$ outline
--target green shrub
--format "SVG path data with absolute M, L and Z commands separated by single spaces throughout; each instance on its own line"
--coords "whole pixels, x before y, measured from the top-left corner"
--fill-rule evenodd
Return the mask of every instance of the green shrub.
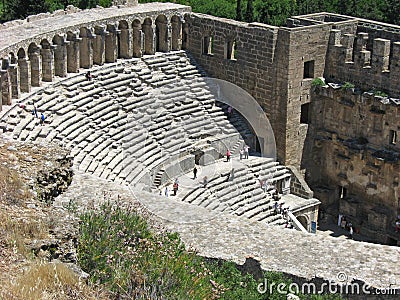
M 356 86 L 355 85 L 349 82 L 345 82 L 342 86 L 342 89 L 352 89 Z
M 106 203 L 97 211 L 89 211 L 81 216 L 80 237 L 78 248 L 78 261 L 83 270 L 89 273 L 91 282 L 100 285 L 113 293 L 116 299 L 187 299 L 210 300 L 217 299 L 236 300 L 286 299 L 286 295 L 274 290 L 272 294 L 268 293 L 259 293 L 258 286 L 264 282 L 285 283 L 287 293 L 290 281 L 280 273 L 270 272 L 263 272 L 265 279 L 257 281 L 250 275 L 241 273 L 233 262 L 219 261 L 210 261 L 199 256 L 193 251 L 186 250 L 177 233 L 163 232 L 157 234 L 151 231 L 144 219 L 139 216 L 132 208 L 122 208 L 119 204 Z M 311 299 L 338 299 L 319 296 Z M 310 296 L 300 295 L 301 299 L 310 299 Z
M 320 78 L 318 77 L 313 79 L 311 84 L 313 85 L 311 86 L 324 86 L 326 85 L 324 81 Z

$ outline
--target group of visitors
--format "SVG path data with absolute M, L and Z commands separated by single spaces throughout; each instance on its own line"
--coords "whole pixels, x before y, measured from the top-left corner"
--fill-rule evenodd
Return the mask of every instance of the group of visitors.
M 339 215 L 338 225 L 343 229 L 347 230 L 349 233 L 349 238 L 351 239 L 353 238 L 354 230 L 352 222 L 350 220 L 349 221 L 345 215 Z
M 32 114 L 35 118 L 39 118 L 38 113 L 37 107 L 36 106 L 34 102 L 33 103 L 33 107 Z M 40 118 L 40 125 L 42 125 L 43 126 L 45 122 L 45 116 L 43 112 L 42 111 Z M 20 105 L 21 108 L 23 108 L 26 106 L 22 106 Z
M 249 157 L 249 151 L 250 147 L 247 145 L 245 145 L 239 152 L 240 156 L 240 160 L 244 159 L 248 159 Z M 230 150 L 231 149 L 227 149 L 226 154 L 226 161 L 229 162 L 231 158 L 232 154 Z

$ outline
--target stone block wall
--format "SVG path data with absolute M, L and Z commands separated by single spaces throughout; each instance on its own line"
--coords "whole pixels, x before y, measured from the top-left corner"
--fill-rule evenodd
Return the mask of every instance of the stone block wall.
M 331 192 L 326 194 L 319 192 L 318 196 L 322 203 L 322 209 L 331 215 L 343 214 L 349 217 L 356 227 L 373 241 L 387 243 L 394 230 L 395 219 L 400 212 L 400 190 L 399 185 L 400 163 L 400 142 L 397 137 L 400 132 L 400 106 L 395 99 L 389 99 L 375 96 L 371 93 L 354 92 L 348 89 L 327 87 L 318 87 L 312 92 L 311 119 L 309 134 L 311 145 L 311 151 L 306 154 L 308 159 L 306 164 L 308 181 L 311 187 L 327 186 L 331 188 Z
M 234 83 L 249 92 L 258 102 L 264 110 L 271 123 L 276 138 L 278 160 L 285 164 L 300 166 L 307 126 L 300 126 L 300 113 L 302 104 L 310 102 L 309 94 L 312 78 L 323 75 L 331 24 L 320 24 L 294 28 L 276 27 L 255 23 L 250 24 L 198 14 L 192 14 L 186 18 L 189 28 L 187 48 L 193 55 L 197 62 L 212 76 Z M 233 60 L 228 54 L 232 40 L 235 45 L 235 54 Z M 304 67 L 309 69 L 305 74 Z

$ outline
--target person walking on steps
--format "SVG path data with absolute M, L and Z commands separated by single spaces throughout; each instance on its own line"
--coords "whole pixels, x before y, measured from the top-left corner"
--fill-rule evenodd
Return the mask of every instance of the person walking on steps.
M 196 179 L 197 177 L 197 169 L 195 165 L 193 171 L 194 178 L 192 179 Z
M 229 149 L 227 149 L 226 156 L 226 157 L 227 160 L 225 161 L 229 162 L 230 161 L 231 153 Z

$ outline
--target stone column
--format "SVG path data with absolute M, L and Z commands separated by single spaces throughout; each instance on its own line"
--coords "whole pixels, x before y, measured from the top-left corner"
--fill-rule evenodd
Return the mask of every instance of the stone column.
M 9 62 L 7 59 L 3 59 L 2 62 L 2 68 L 0 71 L 1 91 L 1 97 L 2 101 L 1 101 L 3 105 L 11 105 L 12 103 L 11 97 L 12 93 L 12 89 L 11 82 L 8 70 L 9 66 Z
M 92 39 L 94 39 L 95 35 L 92 35 L 90 31 L 88 29 L 86 35 L 87 36 L 81 36 L 79 54 L 80 52 L 80 67 L 85 68 L 91 68 L 93 64 L 93 54 Z
M 19 73 L 20 92 L 24 92 L 29 93 L 31 90 L 31 68 L 30 63 L 25 57 L 23 58 L 18 59 Z
M 60 41 L 60 44 L 54 45 L 54 57 L 55 65 L 54 63 L 55 69 L 55 74 L 56 76 L 65 77 L 67 76 L 67 45 L 70 42 L 63 40 Z
M 144 41 L 143 37 L 144 35 L 142 31 L 138 28 L 135 27 L 133 30 L 133 57 L 141 57 L 142 55 L 142 49 Z
M 43 81 L 50 82 L 54 81 L 54 62 L 53 47 L 51 46 L 48 48 L 42 48 L 41 52 L 42 60 L 42 76 Z
M 79 72 L 80 64 L 80 43 L 82 40 L 79 36 L 79 32 L 74 32 L 73 34 L 69 34 L 68 38 L 68 42 L 70 42 L 66 45 L 67 51 L 67 72 L 70 73 L 77 73 Z
M 20 95 L 19 76 L 19 69 L 17 64 L 10 64 L 8 71 L 9 75 L 9 78 L 11 86 L 11 97 L 14 99 L 18 99 Z
M 29 53 L 29 59 L 31 67 L 31 86 L 36 87 L 37 87 L 41 86 L 42 78 L 42 67 L 40 52 L 39 54 L 40 49 L 39 47 L 33 52 Z
M 352 60 L 353 53 L 354 39 L 354 35 L 352 34 L 347 34 L 343 35 L 343 53 L 345 62 L 351 62 Z
M 118 57 L 118 34 L 120 34 L 120 30 L 118 30 L 114 27 L 109 28 L 109 34 L 106 36 L 105 41 L 105 61 L 108 63 L 116 62 L 116 61 Z
M 119 35 L 119 57 L 129 59 L 127 58 L 132 58 L 133 52 L 133 30 L 131 29 L 121 29 L 121 31 Z
M 188 49 L 189 45 L 189 27 L 188 23 L 184 22 L 182 24 L 182 36 L 181 49 L 186 50 L 184 49 Z
M 93 63 L 99 65 L 103 65 L 105 61 L 105 39 L 107 34 L 108 36 L 108 32 L 106 30 L 105 26 L 96 26 L 95 29 L 95 35 L 96 35 L 93 41 Z

